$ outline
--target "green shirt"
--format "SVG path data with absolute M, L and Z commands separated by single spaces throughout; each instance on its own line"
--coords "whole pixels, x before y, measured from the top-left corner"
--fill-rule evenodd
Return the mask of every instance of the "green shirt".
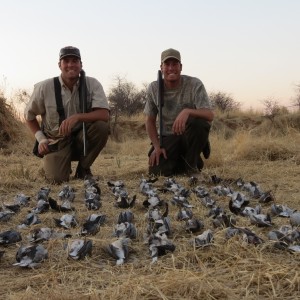
M 181 83 L 179 87 L 174 89 L 168 89 L 164 88 L 164 105 L 162 110 L 163 124 L 163 130 L 162 135 L 172 135 L 172 126 L 177 116 L 184 108 L 197 109 L 204 108 L 208 109 L 212 109 L 212 106 L 204 86 L 202 82 L 198 78 L 185 75 L 181 75 Z M 157 81 L 154 81 L 149 85 L 147 93 L 147 99 L 144 111 L 145 114 L 151 116 L 157 116 L 158 112 L 158 100 L 157 93 L 158 95 Z

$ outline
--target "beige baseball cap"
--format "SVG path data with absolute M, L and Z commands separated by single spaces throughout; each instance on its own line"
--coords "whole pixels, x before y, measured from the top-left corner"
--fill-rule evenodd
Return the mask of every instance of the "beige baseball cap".
M 181 61 L 181 56 L 179 51 L 171 48 L 170 48 L 166 50 L 164 50 L 161 54 L 161 63 L 165 62 L 168 59 L 173 58 L 179 61 L 180 63 Z

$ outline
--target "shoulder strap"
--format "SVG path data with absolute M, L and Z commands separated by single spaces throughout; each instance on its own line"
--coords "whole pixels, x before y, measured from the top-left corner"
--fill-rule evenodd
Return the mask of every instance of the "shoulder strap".
M 59 115 L 59 124 L 60 126 L 62 122 L 65 118 L 65 114 L 63 105 L 62 101 L 61 90 L 61 85 L 59 79 L 59 77 L 54 77 L 55 94 L 57 109 L 57 111 Z

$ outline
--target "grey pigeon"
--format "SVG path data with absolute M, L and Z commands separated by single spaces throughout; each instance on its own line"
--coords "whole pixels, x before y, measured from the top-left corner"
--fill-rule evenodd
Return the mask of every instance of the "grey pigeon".
M 66 229 L 68 229 L 72 227 L 74 227 L 78 225 L 78 223 L 74 215 L 66 214 L 59 219 L 55 218 L 53 218 L 57 226 L 62 227 Z
M 193 217 L 194 218 L 188 219 L 186 221 L 185 227 L 186 231 L 190 232 L 195 233 L 203 229 L 204 227 L 204 225 L 202 221 L 198 219 Z
M 18 225 L 18 228 L 26 228 L 26 227 L 38 224 L 42 223 L 41 222 L 41 221 L 38 216 L 34 213 L 28 213 L 22 224 Z
M 285 205 L 275 204 L 273 203 L 271 206 L 271 213 L 276 216 L 285 217 L 289 217 L 297 210 L 292 209 Z
M 190 241 L 196 248 L 201 247 L 205 247 L 211 245 L 213 241 L 213 234 L 211 230 L 209 229 L 208 229 L 201 234 L 197 236 L 191 240 Z
M 33 268 L 37 266 L 48 257 L 48 253 L 47 249 L 45 249 L 43 245 L 39 244 L 36 245 L 22 246 L 18 249 L 16 256 L 17 263 L 12 264 L 15 266 L 28 267 L 29 267 Z
M 48 211 L 50 206 L 49 205 L 48 198 L 47 200 L 41 199 L 40 198 L 37 202 L 37 206 L 34 208 L 33 208 L 31 212 L 37 214 L 43 213 Z
M 26 196 L 25 194 L 17 194 L 14 199 L 15 204 L 17 205 L 24 206 L 28 206 L 29 204 L 29 202 L 31 198 L 30 196 Z
M 3 222 L 1 221 L 5 222 L 9 220 L 10 220 L 10 219 L 12 216 L 13 215 L 16 213 L 12 211 L 12 210 L 4 208 L 4 210 L 3 208 L 0 212 L 0 221 Z
M 193 217 L 193 213 L 191 209 L 187 208 L 180 208 L 176 216 L 176 219 L 180 221 L 185 220 L 191 219 Z
M 75 189 L 68 185 L 64 185 L 63 189 L 59 192 L 58 196 L 59 198 L 62 202 L 66 201 L 73 202 L 75 198 Z
M 249 204 L 249 200 L 243 194 L 238 192 L 234 192 L 231 196 L 231 198 L 229 202 L 229 208 L 231 212 L 238 215 L 239 214 L 240 214 L 243 209 Z
M 7 245 L 14 244 L 22 240 L 21 234 L 17 231 L 13 230 L 6 230 L 8 231 L 1 232 L 0 235 L 0 245 Z
M 100 228 L 101 225 L 104 224 L 104 223 L 106 219 L 106 215 L 103 215 L 93 214 L 89 216 L 83 225 L 81 231 L 81 235 L 94 235 L 99 232 Z
M 158 259 L 158 257 L 165 255 L 169 252 L 174 252 L 176 248 L 174 244 L 170 241 L 165 233 L 163 233 L 157 232 L 149 237 L 148 242 L 149 248 L 150 254 L 151 252 L 152 263 L 155 263 Z
M 109 254 L 115 259 L 116 259 L 116 264 L 119 265 L 123 264 L 128 257 L 129 255 L 129 251 L 128 244 L 129 244 L 131 240 L 128 238 L 122 238 L 124 237 L 120 238 L 108 245 L 106 249 Z
M 298 227 L 300 224 L 300 212 L 294 212 L 294 213 L 290 215 L 290 222 L 291 226 L 296 227 Z
M 75 260 L 79 260 L 84 258 L 88 255 L 91 256 L 92 252 L 92 245 L 93 247 L 92 241 L 89 240 L 77 239 L 69 243 L 68 252 L 68 256 L 73 259 Z
M 125 210 L 127 211 L 123 211 L 119 213 L 118 219 L 118 223 L 122 223 L 127 222 L 132 223 L 134 218 L 134 214 L 129 210 Z
M 116 203 L 115 204 L 116 207 L 123 208 L 132 208 L 134 206 L 136 199 L 136 195 L 135 195 L 131 198 L 128 196 L 122 196 L 120 195 L 117 199 Z
M 249 216 L 251 224 L 255 225 L 259 227 L 268 227 L 273 225 L 271 221 L 271 217 L 270 214 L 252 214 Z
M 124 223 L 120 223 L 115 225 L 114 231 L 114 235 L 119 238 L 122 237 L 133 239 L 136 239 L 137 235 L 137 231 L 135 226 L 133 223 L 125 222 Z
M 71 236 L 72 235 L 67 233 L 61 232 L 56 232 L 52 229 L 47 227 L 43 227 L 41 228 L 37 228 L 33 229 L 31 233 L 28 236 L 28 241 L 36 243 L 39 242 L 47 241 L 51 239 L 62 238 L 70 238 Z

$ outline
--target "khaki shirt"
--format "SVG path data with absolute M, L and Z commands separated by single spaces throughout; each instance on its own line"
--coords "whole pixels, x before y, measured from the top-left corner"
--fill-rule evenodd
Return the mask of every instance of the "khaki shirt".
M 41 116 L 45 134 L 49 137 L 54 138 L 59 138 L 58 134 L 59 124 L 59 115 L 57 112 L 57 108 L 55 94 L 54 82 L 53 77 L 36 84 L 35 86 L 29 102 L 26 107 L 24 114 L 25 120 L 34 120 L 39 115 Z M 104 108 L 109 110 L 109 105 L 102 86 L 97 79 L 90 77 L 86 77 L 87 91 L 87 112 L 91 111 L 94 108 Z M 61 84 L 61 92 L 63 105 L 66 118 L 74 114 L 81 113 L 79 101 L 79 80 L 74 87 L 72 93 L 65 85 L 62 80 L 61 76 L 58 77 Z
M 164 105 L 162 110 L 163 124 L 163 130 L 162 135 L 172 135 L 172 126 L 177 116 L 184 108 L 197 109 L 203 108 L 212 109 L 212 106 L 204 86 L 202 82 L 198 78 L 185 75 L 181 75 L 181 83 L 179 87 L 174 89 L 164 89 Z M 157 81 L 154 81 L 149 85 L 147 95 L 147 99 L 144 111 L 145 114 L 151 116 L 157 116 L 159 111 L 158 100 L 157 94 L 158 95 Z

